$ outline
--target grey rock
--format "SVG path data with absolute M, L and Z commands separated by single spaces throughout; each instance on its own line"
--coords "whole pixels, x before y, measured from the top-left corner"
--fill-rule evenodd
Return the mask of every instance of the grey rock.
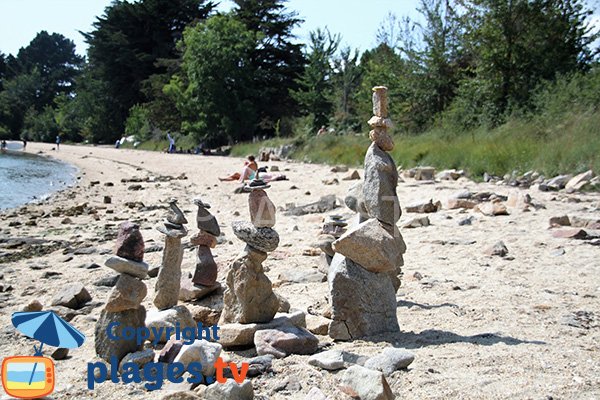
M 363 192 L 366 209 L 370 217 L 375 218 L 389 225 L 395 225 L 400 218 L 402 213 L 396 191 L 398 180 L 398 173 L 394 162 L 390 155 L 373 143 L 367 151 L 364 162 L 365 168 L 365 176 L 363 184 Z
M 343 374 L 341 380 L 342 390 L 349 394 L 362 400 L 389 400 L 396 399 L 384 376 L 381 372 L 372 370 L 358 365 L 354 365 L 347 369 Z
M 188 390 L 184 390 L 182 391 L 177 391 L 173 393 L 170 393 L 162 397 L 161 400 L 198 400 L 203 398 L 197 395 L 193 392 Z M 185 381 L 183 386 L 193 386 Z M 167 390 L 166 387 L 165 390 Z
M 401 227 L 404 228 L 413 228 L 426 227 L 430 225 L 430 222 L 429 217 L 425 216 L 421 217 L 416 217 L 409 220 L 403 223 L 402 223 Z
M 266 227 L 257 228 L 251 222 L 236 221 L 232 223 L 233 232 L 238 238 L 254 248 L 263 252 L 269 252 L 275 250 L 279 243 L 279 235 L 274 229 Z
M 58 348 L 52 353 L 51 357 L 55 360 L 63 360 L 67 358 L 69 351 L 69 349 L 67 348 Z
M 241 384 L 239 384 L 232 379 L 228 379 L 224 384 L 213 384 L 209 386 L 204 393 L 204 398 L 208 400 L 252 400 L 254 397 L 254 391 L 250 380 L 246 380 Z
M 308 364 L 314 366 L 318 367 L 322 369 L 331 370 L 336 370 L 343 369 L 345 365 L 344 361 L 343 352 L 338 350 L 330 350 L 324 352 L 318 353 L 311 356 L 308 360 Z
M 327 396 L 318 388 L 313 386 L 306 396 L 305 400 L 328 400 Z
M 483 253 L 489 256 L 498 256 L 503 257 L 507 255 L 509 251 L 505 244 L 501 241 L 496 242 L 494 246 L 487 248 Z
M 147 288 L 145 284 L 137 278 L 126 274 L 121 274 L 106 303 L 105 309 L 110 312 L 115 312 L 138 308 L 146 296 L 147 294 Z
M 61 306 L 73 309 L 80 309 L 88 302 L 93 299 L 83 284 L 77 282 L 75 283 L 67 284 L 58 291 L 53 298 L 51 304 L 53 306 Z
M 214 259 L 210 248 L 203 246 L 198 246 L 196 257 L 196 265 L 193 277 L 192 279 L 193 283 L 204 286 L 211 287 L 216 284 L 218 273 L 218 267 Z
M 165 249 L 163 253 L 162 266 L 159 272 L 155 288 L 155 293 L 154 304 L 160 310 L 164 310 L 173 307 L 178 303 L 181 275 L 181 264 L 183 256 L 183 249 L 180 238 L 167 236 L 165 240 Z
M 415 180 L 433 180 L 435 176 L 435 168 L 426 166 L 427 167 L 419 167 L 415 168 L 415 177 L 414 175 Z
M 203 298 L 221 288 L 221 284 L 218 282 L 211 286 L 198 285 L 193 283 L 188 277 L 182 277 L 180 285 L 179 300 L 188 302 Z
M 120 275 L 112 275 L 114 276 L 109 276 L 102 278 L 98 280 L 94 283 L 94 286 L 107 287 L 114 287 L 119 279 Z
M 202 202 L 198 197 L 193 200 L 198 207 L 196 219 L 198 228 L 213 235 L 217 237 L 220 236 L 221 232 L 219 225 L 215 217 L 207 209 L 211 207 L 206 203 Z
M 320 283 L 326 281 L 326 275 L 316 270 L 310 270 L 306 271 L 299 268 L 282 271 L 278 276 L 278 280 L 282 282 L 289 283 Z
M 461 226 L 471 225 L 475 218 L 474 216 L 469 216 L 462 219 L 458 222 L 458 225 Z
M 151 349 L 146 349 L 144 350 L 127 354 L 121 361 L 119 365 L 119 371 L 122 371 L 124 364 L 133 363 L 137 365 L 141 369 L 147 364 L 154 361 L 155 355 L 154 351 Z
M 345 340 L 389 332 L 398 332 L 399 328 L 396 313 L 396 304 L 395 289 L 387 274 L 370 272 L 340 254 L 336 254 L 331 263 L 328 278 L 332 308 L 332 322 L 329 328 L 329 337 L 340 340 Z
M 412 353 L 403 349 L 391 348 L 385 348 L 382 353 L 370 358 L 365 362 L 364 367 L 380 371 L 387 377 L 397 370 L 407 368 L 414 360 L 416 356 Z
M 214 376 L 215 372 L 215 368 L 214 365 L 222 350 L 222 345 L 218 343 L 214 343 L 203 339 L 199 339 L 188 345 L 184 344 L 175 358 L 174 362 L 183 364 L 187 368 L 191 362 L 198 362 L 202 364 L 202 375 L 207 376 Z
M 261 324 L 254 323 L 246 324 L 236 323 L 220 324 L 219 337 L 219 342 L 226 348 L 231 347 L 250 346 L 253 342 L 255 333 L 260 330 L 265 329 L 272 329 L 284 326 L 289 326 L 306 327 L 306 316 L 301 310 L 290 314 L 276 314 L 272 321 Z
M 363 191 L 363 182 L 359 181 L 351 185 L 344 200 L 347 207 L 353 211 L 361 215 L 362 218 L 367 219 L 370 217 L 366 208 L 365 199 Z
M 396 225 L 386 226 L 382 224 L 378 219 L 371 218 L 348 231 L 332 244 L 333 249 L 338 253 L 342 254 L 367 270 L 373 272 L 384 272 L 396 269 L 404 264 L 403 255 L 406 250 L 406 246 L 402 237 Z
M 329 326 L 331 320 L 327 318 L 318 315 L 314 315 L 308 314 L 306 317 L 306 327 L 311 333 L 319 335 L 327 335 Z
M 312 354 L 317 351 L 319 340 L 311 333 L 305 329 L 293 326 L 283 326 L 278 328 L 261 330 L 257 331 L 254 336 L 254 342 L 256 349 L 258 355 L 262 355 L 271 354 L 278 358 L 282 358 L 291 354 L 299 354 L 303 355 Z
M 106 331 L 108 326 L 115 321 L 121 324 L 113 328 L 113 336 L 122 336 L 122 331 L 124 327 L 136 329 L 145 326 L 146 310 L 141 305 L 138 309 L 134 309 L 118 312 L 110 312 L 102 310 L 95 327 L 95 334 L 94 332 L 96 354 L 103 359 L 109 362 L 112 355 L 120 361 L 125 355 L 142 349 L 142 345 L 138 345 L 135 338 L 127 340 L 121 340 L 117 341 L 110 339 Z
M 177 205 L 177 200 L 173 198 L 169 200 L 169 204 L 170 210 L 171 211 L 167 217 L 168 222 L 179 225 L 185 224 L 189 223 L 188 222 L 183 213 L 179 208 Z
M 234 322 L 245 323 L 264 323 L 272 320 L 279 307 L 279 300 L 272 290 L 272 283 L 265 274 L 261 263 L 266 259 L 266 253 L 254 250 L 247 246 L 243 253 L 238 256 L 230 266 L 226 281 L 226 289 L 224 293 L 224 306 L 221 318 L 221 323 L 230 323 Z
M 155 310 L 149 311 L 145 321 L 146 327 L 151 330 L 149 341 L 153 341 L 155 339 L 151 328 L 155 328 L 158 333 L 160 328 L 173 328 L 173 334 L 175 331 L 174 329 L 178 324 L 181 330 L 186 327 L 196 327 L 196 324 L 189 310 L 185 306 L 181 305 L 165 310 Z M 166 329 L 162 329 L 162 334 L 158 341 L 161 343 L 165 343 L 169 339 L 166 335 Z
M 130 260 L 117 256 L 112 256 L 105 261 L 105 266 L 106 266 L 120 273 L 124 274 L 128 274 L 138 278 L 143 279 L 147 276 L 148 272 L 148 265 L 144 262 L 138 262 Z
M 183 339 L 177 339 L 173 335 L 167 342 L 164 346 L 160 353 L 158 357 L 158 362 L 162 363 L 169 364 L 173 362 L 183 346 Z

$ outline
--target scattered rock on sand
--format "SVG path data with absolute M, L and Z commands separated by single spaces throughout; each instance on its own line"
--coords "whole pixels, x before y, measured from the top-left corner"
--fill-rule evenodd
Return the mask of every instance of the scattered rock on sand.
M 23 307 L 23 311 L 26 312 L 37 312 L 42 311 L 43 307 L 43 306 L 38 300 L 34 299 L 35 300 L 30 301 L 27 305 Z
M 319 341 L 315 336 L 305 329 L 293 326 L 283 326 L 275 329 L 268 329 L 257 331 L 254 336 L 254 341 L 258 355 L 262 355 L 271 354 L 278 358 L 282 358 L 291 354 L 299 354 L 303 355 L 312 354 L 317 351 Z
M 377 371 L 363 367 L 358 365 L 354 365 L 347 369 L 342 375 L 341 382 L 342 390 L 347 394 L 353 397 L 366 400 L 389 400 L 396 399 L 382 372 Z
M 442 207 L 440 200 L 435 203 L 434 204 L 431 198 L 428 202 L 419 202 L 413 203 L 405 207 L 405 211 L 411 213 L 433 213 L 439 211 Z
M 556 230 L 552 232 L 552 236 L 557 238 L 579 239 L 583 240 L 587 239 L 589 236 L 585 229 L 573 228 L 571 229 L 566 229 Z
M 549 223 L 550 227 L 569 226 L 571 226 L 570 220 L 568 216 L 566 215 L 562 215 L 564 216 L 552 217 L 550 218 Z
M 154 351 L 151 349 L 146 349 L 144 350 L 127 354 L 121 361 L 119 367 L 119 371 L 123 371 L 123 365 L 129 363 L 133 363 L 137 365 L 141 370 L 147 364 L 154 361 L 155 355 Z
M 572 178 L 566 183 L 565 188 L 569 191 L 576 191 L 580 190 L 590 182 L 594 176 L 592 169 L 582 173 Z
M 183 345 L 174 361 L 176 363 L 182 363 L 187 368 L 188 365 L 193 362 L 198 362 L 202 364 L 202 374 L 205 376 L 213 376 L 215 373 L 215 369 L 214 364 L 220 355 L 222 348 L 222 344 L 211 342 L 203 339 L 199 339 L 188 345 Z
M 364 365 L 367 368 L 380 371 L 386 376 L 389 376 L 397 370 L 407 368 L 414 360 L 416 356 L 412 353 L 403 349 L 391 348 L 385 348 L 381 353 L 368 359 Z
M 69 349 L 67 348 L 57 348 L 51 355 L 51 357 L 55 360 L 63 360 L 67 358 L 69 351 Z
M 184 305 L 179 305 L 165 310 L 153 310 L 149 311 L 145 320 L 146 327 L 151 330 L 151 332 L 149 340 L 154 340 L 154 336 L 152 332 L 155 329 L 158 333 L 161 328 L 166 328 L 159 332 L 162 333 L 158 343 L 165 343 L 168 339 L 165 331 L 168 327 L 173 328 L 173 333 L 177 325 L 182 329 L 186 327 L 196 327 L 196 324 L 189 310 Z
M 499 202 L 487 202 L 485 203 L 479 204 L 473 209 L 478 211 L 487 216 L 510 215 L 506 207 L 503 203 Z
M 353 170 L 351 173 L 343 177 L 342 180 L 346 181 L 353 180 L 360 180 L 361 178 L 359 173 L 357 170 Z
M 417 167 L 413 170 L 415 170 L 415 174 L 414 176 L 415 180 L 433 180 L 435 175 L 435 168 L 426 166 L 424 167 Z
M 51 305 L 56 306 L 62 306 L 73 309 L 80 309 L 88 302 L 93 299 L 85 287 L 81 283 L 75 282 L 76 283 L 67 284 L 56 293 L 52 300 Z
M 331 350 L 319 353 L 318 353 L 311 356 L 308 360 L 308 364 L 314 366 L 318 367 L 322 369 L 331 370 L 336 370 L 343 369 L 345 365 L 342 351 L 336 350 Z
M 246 380 L 241 384 L 236 383 L 234 379 L 227 379 L 227 381 L 223 384 L 216 383 L 209 386 L 204 393 L 204 398 L 207 400 L 227 400 L 231 399 L 240 400 L 252 400 L 254 397 L 254 389 L 250 380 Z
M 413 228 L 426 227 L 430 225 L 430 222 L 429 217 L 425 216 L 423 217 L 416 217 L 409 220 L 403 223 L 402 223 L 401 227 L 404 228 Z
M 494 246 L 487 248 L 483 253 L 489 256 L 498 256 L 503 257 L 507 255 L 508 253 L 508 249 L 502 241 L 498 241 Z

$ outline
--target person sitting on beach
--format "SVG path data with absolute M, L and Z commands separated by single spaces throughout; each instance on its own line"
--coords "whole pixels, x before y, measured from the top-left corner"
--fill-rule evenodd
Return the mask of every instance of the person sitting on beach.
M 254 179 L 257 169 L 258 171 L 258 166 L 253 155 L 249 155 L 244 163 L 244 166 L 241 173 L 236 172 L 224 178 L 219 178 L 220 181 L 236 181 L 243 182 L 246 180 L 250 180 Z

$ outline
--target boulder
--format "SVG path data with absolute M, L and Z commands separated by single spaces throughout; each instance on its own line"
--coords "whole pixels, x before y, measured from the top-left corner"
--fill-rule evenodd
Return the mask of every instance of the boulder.
M 319 340 L 315 336 L 305 329 L 294 326 L 282 326 L 275 329 L 267 329 L 257 331 L 254 336 L 254 342 L 258 356 L 262 355 L 271 354 L 278 358 L 282 358 L 292 354 L 308 355 L 317 352 Z
M 52 300 L 51 305 L 54 306 L 61 306 L 73 309 L 80 309 L 88 302 L 93 299 L 85 287 L 80 282 L 75 282 L 64 286 L 56 293 Z
M 207 376 L 214 376 L 215 372 L 214 364 L 220 355 L 222 348 L 222 344 L 211 342 L 203 339 L 199 339 L 188 345 L 183 345 L 174 360 L 175 363 L 181 363 L 185 366 L 186 370 L 190 363 L 194 362 L 198 362 L 202 364 L 202 375 Z
M 105 309 L 110 312 L 115 312 L 138 308 L 146 296 L 147 294 L 147 288 L 145 284 L 137 278 L 126 274 L 121 274 L 107 301 Z
M 111 356 L 115 356 L 119 361 L 127 354 L 142 350 L 143 344 L 138 345 L 135 338 L 124 340 L 114 340 L 110 338 L 107 332 L 108 326 L 112 323 L 119 323 L 119 325 L 113 325 L 112 336 L 122 337 L 123 328 L 134 329 L 145 327 L 146 310 L 142 305 L 139 308 L 116 312 L 110 312 L 102 310 L 96 324 L 94 333 L 96 354 L 103 359 L 110 362 Z
M 393 160 L 389 154 L 382 150 L 377 145 L 372 144 L 367 151 L 365 158 L 365 177 L 363 183 L 363 192 L 365 207 L 368 214 L 371 218 L 375 218 L 389 225 L 395 225 L 401 216 L 401 211 L 396 191 L 398 180 L 398 174 Z
M 406 250 L 406 246 L 398 229 L 395 225 L 389 228 L 385 227 L 377 220 L 372 218 L 360 224 L 343 235 L 332 244 L 333 249 L 361 266 L 367 270 L 373 272 L 383 272 L 391 270 L 403 265 L 403 254 Z
M 336 254 L 331 262 L 328 278 L 332 309 L 332 321 L 329 327 L 329 336 L 334 339 L 345 340 L 389 332 L 398 332 L 399 328 L 396 313 L 397 306 L 394 287 L 392 281 L 386 273 L 376 273 L 368 271 L 349 259 L 340 254 Z
M 408 351 L 402 349 L 392 348 L 385 348 L 381 353 L 368 359 L 364 365 L 364 367 L 383 372 L 384 376 L 389 376 L 394 372 L 398 370 L 407 368 L 415 359 L 415 355 Z
M 358 365 L 354 365 L 347 369 L 343 374 L 341 380 L 342 391 L 354 397 L 364 400 L 393 400 L 395 397 L 391 389 L 382 372 L 372 370 Z
M 160 328 L 173 328 L 173 334 L 177 325 L 182 329 L 186 327 L 196 328 L 196 324 L 189 310 L 185 306 L 181 305 L 165 310 L 155 310 L 149 311 L 145 319 L 145 324 L 147 328 L 151 330 L 149 340 L 154 342 L 155 338 L 151 328 L 155 328 L 158 333 Z M 166 343 L 169 338 L 166 335 L 166 329 L 162 329 L 161 336 L 158 340 L 159 343 Z
M 257 251 L 247 246 L 243 253 L 238 256 L 230 266 L 226 281 L 226 289 L 224 293 L 224 308 L 221 317 L 221 323 L 230 323 L 234 322 L 245 323 L 258 323 L 271 321 L 279 308 L 279 300 L 272 290 L 272 283 L 265 274 L 261 263 L 266 259 L 267 255 L 261 251 Z

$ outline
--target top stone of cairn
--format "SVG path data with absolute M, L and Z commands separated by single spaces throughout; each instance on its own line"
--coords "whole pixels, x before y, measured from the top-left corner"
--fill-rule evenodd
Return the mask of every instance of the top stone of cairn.
M 383 86 L 377 86 L 372 88 L 373 92 L 372 98 L 373 104 L 373 113 L 376 117 L 387 118 L 388 116 L 388 108 L 387 87 Z

